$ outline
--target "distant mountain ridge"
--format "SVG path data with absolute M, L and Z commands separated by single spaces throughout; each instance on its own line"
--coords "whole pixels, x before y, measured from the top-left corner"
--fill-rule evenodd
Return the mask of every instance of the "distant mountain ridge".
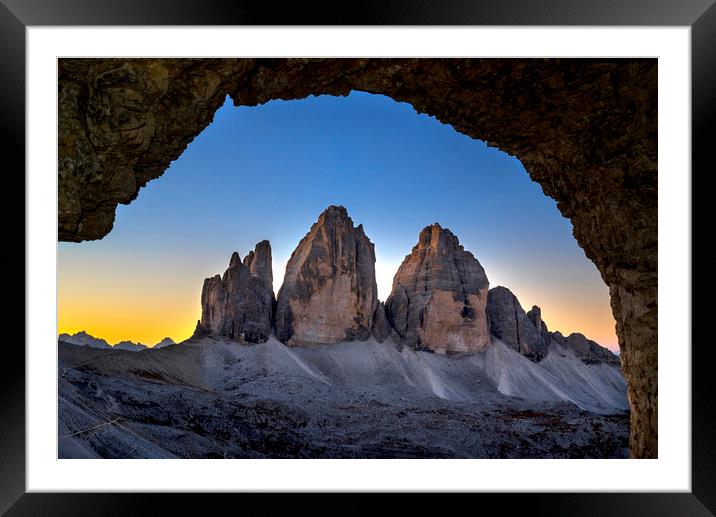
M 139 351 L 148 348 L 146 345 L 139 343 L 135 343 L 131 341 L 126 340 L 118 343 L 114 345 L 113 349 L 118 349 L 132 351 Z
M 154 345 L 153 349 L 159 349 L 174 345 L 176 344 L 173 340 L 173 339 L 169 337 L 164 337 L 161 341 Z
M 89 348 L 98 349 L 111 350 L 116 349 L 130 351 L 141 351 L 150 347 L 141 343 L 136 343 L 127 340 L 119 342 L 114 345 L 110 345 L 106 340 L 91 335 L 84 331 L 80 331 L 74 334 L 63 333 L 58 336 L 58 341 L 80 346 L 84 346 Z M 174 344 L 172 338 L 164 338 L 157 346 L 161 345 L 160 348 Z
M 84 331 L 80 331 L 72 335 L 65 333 L 59 335 L 57 340 L 80 346 L 86 346 L 97 349 L 110 349 L 113 347 L 108 344 L 106 340 L 92 336 Z

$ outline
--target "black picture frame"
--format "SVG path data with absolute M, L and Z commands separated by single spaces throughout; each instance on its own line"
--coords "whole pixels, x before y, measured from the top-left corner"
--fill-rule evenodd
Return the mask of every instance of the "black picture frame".
M 18 334 L 4 344 L 0 399 L 0 510 L 8 515 L 114 515 L 154 513 L 153 506 L 160 503 L 163 513 L 173 512 L 173 507 L 187 511 L 206 507 L 208 495 L 132 494 L 25 493 L 25 362 L 24 341 L 25 304 L 18 303 L 16 292 L 24 292 L 25 278 L 32 273 L 25 263 L 25 228 L 19 224 L 20 213 L 24 214 L 25 184 L 25 28 L 33 25 L 297 25 L 546 25 L 691 26 L 692 92 L 692 279 L 693 298 L 692 309 L 692 492 L 684 493 L 478 494 L 506 511 L 524 509 L 534 515 L 714 515 L 716 511 L 716 415 L 710 380 L 716 357 L 712 343 L 696 339 L 716 307 L 713 297 L 716 254 L 694 240 L 700 228 L 709 228 L 713 218 L 709 203 L 697 203 L 695 197 L 708 195 L 707 182 L 716 117 L 716 10 L 713 0 L 543 0 L 537 3 L 520 0 L 443 0 L 436 2 L 393 0 L 362 2 L 345 15 L 339 3 L 291 3 L 279 7 L 269 2 L 262 3 L 224 0 L 122 0 L 0 0 L 0 60 L 2 73 L 0 103 L 1 146 L 2 150 L 6 248 L 1 257 L 11 309 L 6 312 L 6 325 Z M 234 501 L 237 494 L 219 496 Z

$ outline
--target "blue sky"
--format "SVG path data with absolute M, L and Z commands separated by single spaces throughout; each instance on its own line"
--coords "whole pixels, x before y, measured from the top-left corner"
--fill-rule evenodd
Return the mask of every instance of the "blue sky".
M 82 326 L 81 306 L 71 299 L 79 292 L 99 305 L 119 281 L 128 304 L 150 297 L 157 306 L 157 325 L 161 324 L 162 289 L 187 300 L 186 314 L 199 313 L 199 295 L 203 278 L 224 271 L 232 251 L 238 250 L 242 257 L 260 240 L 269 239 L 273 247 L 275 287 L 278 291 L 288 257 L 322 210 L 331 204 L 344 205 L 356 224 L 362 223 L 369 238 L 375 243 L 380 298 L 385 298 L 398 265 L 416 242 L 419 230 L 435 221 L 451 229 L 484 266 L 491 286 L 504 285 L 515 291 L 526 310 L 533 304 L 542 305 L 545 322 L 566 332 L 579 330 L 608 346 L 617 347 L 607 288 L 572 236 L 571 223 L 560 215 L 555 204 L 527 174 L 518 160 L 466 136 L 403 103 L 381 96 L 355 92 L 347 97 L 314 96 L 298 101 L 273 101 L 258 107 L 234 107 L 229 100 L 216 114 L 214 122 L 202 132 L 160 178 L 149 183 L 131 205 L 118 207 L 114 230 L 101 241 L 60 244 L 60 322 L 62 327 L 62 298 L 64 290 L 68 308 L 78 306 L 66 328 Z M 103 280 L 109 267 L 113 281 Z M 172 335 L 169 329 L 158 334 Z M 130 328 L 125 339 L 132 339 Z

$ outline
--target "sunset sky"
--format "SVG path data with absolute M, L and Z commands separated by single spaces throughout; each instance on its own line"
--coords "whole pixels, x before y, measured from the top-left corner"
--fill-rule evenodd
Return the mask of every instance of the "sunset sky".
M 526 311 L 538 304 L 550 330 L 577 331 L 615 351 L 618 347 L 607 287 L 573 238 L 571 223 L 558 212 L 555 201 L 545 196 L 537 183 L 533 183 L 518 160 L 479 141 L 473 140 L 402 103 L 381 96 L 355 92 L 344 98 L 324 96 L 295 101 L 272 101 L 262 106 L 234 108 L 229 100 L 216 114 L 214 122 L 199 135 L 161 177 L 149 183 L 129 206 L 119 206 L 113 231 L 100 241 L 58 244 L 58 332 L 74 333 L 82 329 L 113 344 L 124 339 L 151 345 L 168 336 L 179 342 L 191 335 L 200 316 L 200 296 L 203 279 L 226 270 L 232 250 L 243 256 L 260 240 L 269 239 L 273 249 L 274 289 L 279 290 L 288 257 L 320 213 L 330 204 L 344 205 L 356 225 L 362 223 L 368 237 L 375 243 L 379 299 L 387 298 L 395 272 L 424 226 L 437 222 L 453 231 L 484 267 L 491 286 L 503 285 L 514 291 Z

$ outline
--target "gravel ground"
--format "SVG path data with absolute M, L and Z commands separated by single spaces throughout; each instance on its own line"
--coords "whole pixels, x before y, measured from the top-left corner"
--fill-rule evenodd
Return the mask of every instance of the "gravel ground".
M 479 355 L 446 356 L 397 348 L 392 342 L 349 343 L 290 349 L 272 339 L 265 344 L 248 346 L 220 339 L 200 338 L 152 351 L 97 350 L 59 342 L 59 457 L 65 458 L 627 458 L 629 423 L 623 377 L 618 369 L 604 365 L 585 365 L 568 352 L 555 350 L 541 364 L 533 364 L 498 342 Z

